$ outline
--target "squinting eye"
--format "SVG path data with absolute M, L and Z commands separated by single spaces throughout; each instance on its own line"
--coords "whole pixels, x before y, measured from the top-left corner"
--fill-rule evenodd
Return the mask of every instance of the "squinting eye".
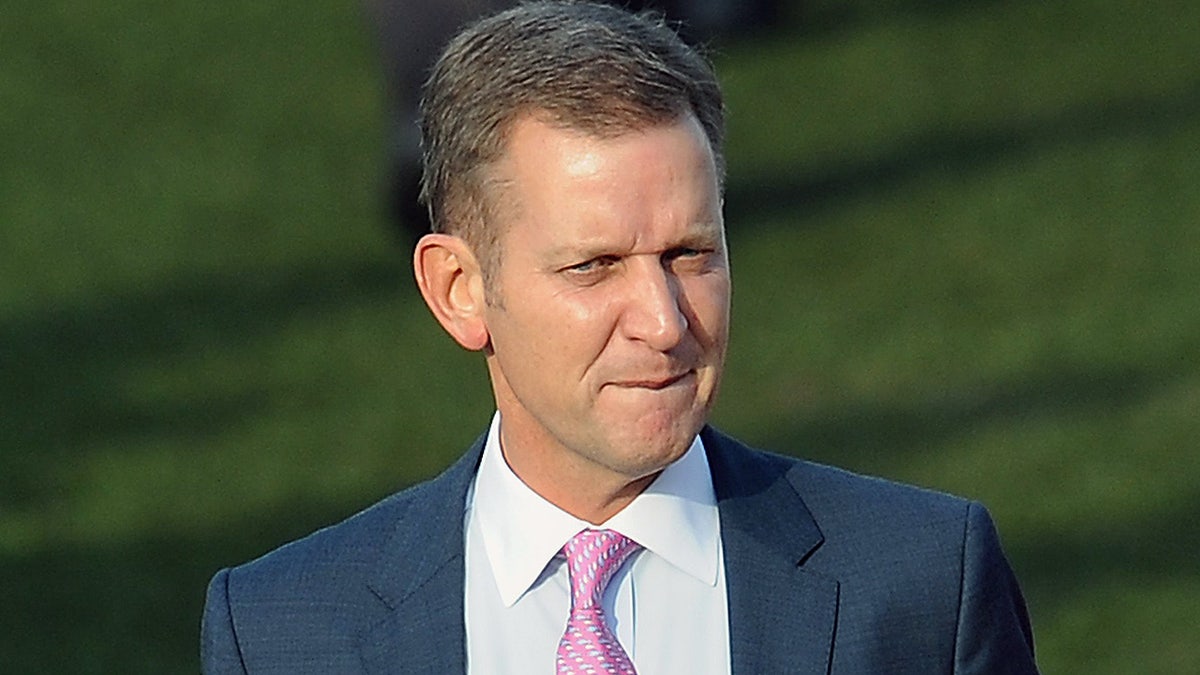
M 616 258 L 609 256 L 602 256 L 587 260 L 583 262 L 565 267 L 564 271 L 575 274 L 585 274 L 597 272 L 612 266 L 617 262 Z
M 604 274 L 618 262 L 618 258 L 611 256 L 599 256 L 577 264 L 567 265 L 562 269 L 562 273 L 567 274 L 579 280 L 586 280 L 593 281 Z

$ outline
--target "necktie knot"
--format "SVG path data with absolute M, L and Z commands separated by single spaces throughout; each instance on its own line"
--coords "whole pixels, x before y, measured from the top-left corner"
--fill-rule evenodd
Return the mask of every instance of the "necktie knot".
M 585 529 L 570 539 L 562 549 L 567 558 L 568 572 L 572 588 L 572 610 L 579 610 L 599 606 L 604 592 L 609 582 L 627 559 L 641 548 L 636 542 L 613 530 L 599 530 Z

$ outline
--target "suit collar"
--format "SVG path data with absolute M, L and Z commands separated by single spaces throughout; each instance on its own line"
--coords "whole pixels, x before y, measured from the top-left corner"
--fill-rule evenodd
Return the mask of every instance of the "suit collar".
M 708 453 L 721 521 L 721 534 L 724 547 L 729 613 L 731 659 L 733 673 L 781 672 L 815 674 L 829 672 L 839 590 L 837 581 L 805 569 L 803 564 L 823 541 L 823 536 L 790 475 L 796 461 L 754 451 L 708 427 L 701 434 Z
M 480 459 L 484 440 L 481 436 L 461 459 L 435 479 L 396 496 L 395 527 L 379 547 L 379 555 L 367 583 L 372 592 L 391 610 L 383 621 L 366 632 L 361 645 L 364 668 L 368 673 L 422 672 L 465 673 L 465 630 L 463 608 L 463 581 L 465 574 L 463 551 L 463 519 L 466 497 Z
M 823 542 L 824 537 L 810 511 L 789 479 L 788 473 L 796 461 L 755 451 L 709 426 L 701 431 L 713 477 L 713 484 L 722 518 L 722 527 L 731 526 L 764 550 L 799 565 Z

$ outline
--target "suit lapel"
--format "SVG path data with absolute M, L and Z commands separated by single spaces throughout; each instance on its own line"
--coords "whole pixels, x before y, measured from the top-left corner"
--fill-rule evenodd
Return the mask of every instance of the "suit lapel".
M 466 494 L 479 462 L 484 441 L 481 437 L 460 460 L 437 479 L 414 488 L 417 492 L 407 502 L 409 508 L 398 516 L 398 526 L 383 544 L 369 587 L 390 610 L 386 618 L 364 635 L 361 646 L 364 670 L 373 675 L 408 672 L 465 673 L 465 633 L 463 599 L 465 572 L 463 552 L 463 519 Z
M 710 465 L 720 514 L 729 604 L 731 662 L 734 675 L 767 672 L 784 672 L 816 675 L 829 673 L 837 611 L 838 581 L 803 569 L 803 563 L 824 539 L 811 514 L 787 476 L 791 461 L 753 451 L 708 427 L 702 433 Z

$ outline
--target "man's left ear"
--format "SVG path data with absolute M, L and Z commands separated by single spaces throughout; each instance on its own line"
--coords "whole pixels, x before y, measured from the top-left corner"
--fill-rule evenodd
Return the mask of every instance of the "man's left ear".
M 486 297 L 482 274 L 478 260 L 464 240 L 454 235 L 435 233 L 424 235 L 416 245 L 413 262 L 417 285 L 425 302 L 442 327 L 464 348 L 474 351 L 485 349 L 490 339 L 484 315 Z

